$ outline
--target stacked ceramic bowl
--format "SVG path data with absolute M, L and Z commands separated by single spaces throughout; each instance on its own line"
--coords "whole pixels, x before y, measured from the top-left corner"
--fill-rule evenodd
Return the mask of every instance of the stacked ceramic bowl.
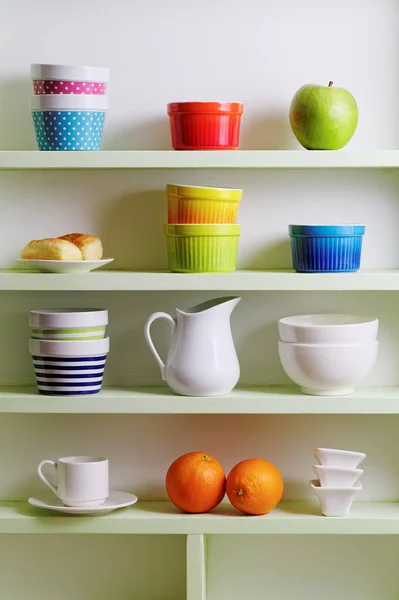
M 374 366 L 378 351 L 378 319 L 354 315 L 330 314 L 316 314 L 281 318 L 278 323 L 279 337 L 278 347 L 281 363 L 286 373 L 301 389 L 304 394 L 327 396 L 347 395 L 353 393 L 355 385 L 363 379 Z
M 291 246 L 294 271 L 301 273 L 332 273 L 355 272 L 359 270 L 361 261 L 362 242 L 365 231 L 365 226 L 352 224 L 338 225 L 297 225 L 293 224 L 288 226 L 291 239 Z
M 105 93 L 109 76 L 109 69 L 98 67 L 77 66 L 42 64 L 31 64 L 31 77 L 33 84 L 34 94 L 31 98 L 31 111 L 39 150 L 54 150 L 58 151 L 73 150 L 80 151 L 99 150 L 103 132 L 105 117 L 108 107 L 108 97 Z
M 168 104 L 168 108 L 173 149 L 178 150 L 237 150 L 239 143 L 241 118 L 244 108 L 243 104 L 238 102 L 178 102 Z
M 346 516 L 350 511 L 355 495 L 363 488 L 359 480 L 363 474 L 363 470 L 358 468 L 361 462 L 366 458 L 366 454 L 357 452 L 323 448 L 317 448 L 315 451 L 315 456 L 320 463 L 312 467 L 318 479 L 310 481 L 310 486 L 316 494 L 320 502 L 322 512 L 325 516 L 336 517 Z
M 31 330 L 31 337 L 29 341 L 29 349 L 32 356 L 39 393 L 45 395 L 57 395 L 70 396 L 94 394 L 100 392 L 109 346 L 109 339 L 106 335 L 106 327 L 108 323 L 108 311 L 99 309 L 83 310 L 31 310 L 29 317 L 29 323 Z
M 182 273 L 210 273 L 231 272 L 236 269 L 240 231 L 240 225 L 236 224 L 238 210 L 242 195 L 242 189 L 216 188 L 168 184 L 166 188 L 168 203 L 168 223 L 165 228 L 169 269 L 173 272 Z

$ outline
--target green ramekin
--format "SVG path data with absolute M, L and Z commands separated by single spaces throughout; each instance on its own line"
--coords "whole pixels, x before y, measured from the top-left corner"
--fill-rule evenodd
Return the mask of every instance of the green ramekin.
M 180 273 L 214 273 L 233 272 L 236 268 L 239 238 L 241 229 L 240 225 L 234 224 L 215 225 L 217 224 L 189 225 L 165 225 L 169 269 L 173 272 Z

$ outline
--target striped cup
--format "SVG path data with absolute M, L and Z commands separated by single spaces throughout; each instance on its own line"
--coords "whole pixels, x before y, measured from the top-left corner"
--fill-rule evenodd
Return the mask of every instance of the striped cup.
M 89 395 L 98 393 L 101 388 L 109 346 L 109 337 L 98 340 L 70 341 L 60 341 L 29 339 L 29 350 L 32 356 L 39 394 L 53 396 L 66 396 Z
M 99 340 L 105 338 L 108 321 L 108 311 L 101 309 L 81 309 L 75 310 L 31 310 L 29 316 L 29 324 L 31 328 L 31 335 L 33 339 L 49 340 L 72 341 L 90 341 Z

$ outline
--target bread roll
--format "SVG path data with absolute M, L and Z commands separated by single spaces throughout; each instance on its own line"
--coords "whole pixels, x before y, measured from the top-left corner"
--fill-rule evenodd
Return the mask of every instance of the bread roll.
M 62 260 L 66 261 L 71 260 L 82 260 L 82 254 L 79 248 L 71 242 L 62 239 L 54 238 L 47 238 L 40 240 L 34 240 L 28 243 L 21 253 L 20 257 L 24 259 L 49 260 Z
M 82 254 L 83 260 L 101 260 L 103 255 L 103 251 L 102 244 L 100 238 L 93 236 L 85 234 L 79 233 L 72 233 L 60 237 L 59 239 L 64 240 L 71 242 L 77 246 L 80 250 Z

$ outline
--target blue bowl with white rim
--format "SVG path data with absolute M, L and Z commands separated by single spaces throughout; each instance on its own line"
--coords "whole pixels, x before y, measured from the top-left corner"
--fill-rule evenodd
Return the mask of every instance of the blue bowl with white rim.
M 40 394 L 51 396 L 73 396 L 92 395 L 100 392 L 109 348 L 109 336 L 99 340 L 75 341 L 62 341 L 29 339 L 29 350 L 33 360 L 38 390 Z
M 359 270 L 361 261 L 362 242 L 365 231 L 365 225 L 346 224 L 340 225 L 289 225 L 289 234 L 291 238 L 291 246 L 294 271 L 301 273 L 330 273 L 355 272 Z
M 31 97 L 31 111 L 39 150 L 48 151 L 96 151 L 100 149 L 106 113 L 108 108 L 108 96 L 78 95 L 53 95 L 39 95 Z

